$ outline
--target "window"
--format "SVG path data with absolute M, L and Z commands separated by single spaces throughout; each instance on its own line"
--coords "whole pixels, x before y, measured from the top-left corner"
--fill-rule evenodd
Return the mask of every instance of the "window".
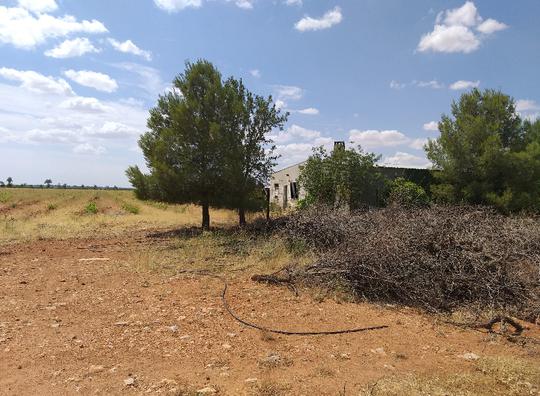
M 291 199 L 298 199 L 299 197 L 298 185 L 297 182 L 291 182 L 290 185 Z
M 275 186 L 274 187 L 275 191 L 279 191 L 279 184 L 277 183 L 273 185 Z

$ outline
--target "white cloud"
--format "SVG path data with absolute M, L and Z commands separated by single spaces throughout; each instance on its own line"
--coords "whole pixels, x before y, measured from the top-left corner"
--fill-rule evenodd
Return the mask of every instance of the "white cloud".
M 277 97 L 282 100 L 298 100 L 302 98 L 304 93 L 303 89 L 299 87 L 294 86 L 278 85 L 274 86 L 274 87 L 277 94 Z
M 305 128 L 295 124 L 294 124 L 285 130 L 280 131 L 276 134 L 269 135 L 268 137 L 272 139 L 276 143 L 280 144 L 284 143 L 289 142 L 296 139 L 313 141 L 316 139 L 321 137 L 321 133 L 318 131 Z
M 480 41 L 471 30 L 464 26 L 455 26 L 435 25 L 434 31 L 423 36 L 418 46 L 418 51 L 423 52 L 429 51 L 438 52 L 454 53 L 458 52 L 469 53 L 478 49 L 480 45 Z
M 245 9 L 252 9 L 254 0 L 234 0 L 235 4 L 240 8 Z M 230 1 L 232 0 L 227 0 Z
M 473 81 L 459 80 L 450 85 L 449 89 L 454 90 L 464 90 L 472 88 L 476 88 L 480 86 L 480 81 Z
M 154 2 L 157 7 L 170 13 L 181 11 L 187 8 L 198 8 L 202 6 L 204 2 L 203 0 L 154 0 Z M 233 2 L 238 7 L 244 9 L 252 9 L 255 0 L 225 0 L 228 2 Z
M 396 152 L 393 156 L 387 157 L 383 159 L 382 165 L 397 167 L 418 168 L 430 168 L 431 164 L 427 158 L 419 156 L 404 152 Z
M 409 147 L 417 150 L 421 150 L 425 147 L 424 146 L 428 141 L 428 139 L 422 138 L 416 138 L 418 139 L 414 139 L 409 143 Z
M 20 82 L 20 87 L 24 88 L 30 91 L 43 94 L 44 93 L 60 95 L 72 95 L 73 93 L 71 87 L 64 79 L 51 77 L 52 76 L 45 76 L 34 71 L 21 71 L 14 69 L 2 67 L 4 68 L 0 68 L 0 76 L 8 80 Z
M 46 51 L 44 54 L 49 57 L 58 58 L 65 58 L 78 57 L 83 55 L 87 53 L 99 53 L 100 49 L 96 48 L 90 41 L 88 38 L 76 38 L 71 40 L 66 40 L 58 45 L 54 48 Z
M 484 21 L 473 2 L 468 1 L 461 7 L 440 13 L 437 17 L 433 31 L 422 36 L 417 49 L 421 52 L 433 51 L 433 52 L 456 53 L 470 53 L 478 49 L 485 38 L 495 32 L 506 29 L 508 26 L 491 18 Z M 478 34 L 472 29 L 476 29 L 481 34 Z
M 309 108 L 308 108 L 297 110 L 294 112 L 305 115 L 317 115 L 319 114 L 319 110 L 315 108 L 311 107 Z
M 252 76 L 256 78 L 260 78 L 261 77 L 261 73 L 260 70 L 256 69 L 253 69 L 248 72 L 252 75 Z
M 35 13 L 43 13 L 52 12 L 57 10 L 58 6 L 55 0 L 18 0 L 18 4 L 19 6 Z
M 2 126 L 10 132 L 1 135 L 0 139 L 18 144 L 42 144 L 55 145 L 61 148 L 65 147 L 70 151 L 78 145 L 87 143 L 93 147 L 113 148 L 121 152 L 127 148 L 135 145 L 138 135 L 146 130 L 147 110 L 138 102 L 131 100 L 103 101 L 93 98 L 73 96 L 73 92 L 60 89 L 39 89 L 40 95 L 36 94 L 34 89 L 6 84 L 0 81 L 0 114 L 2 114 Z M 54 83 L 58 80 L 50 77 Z
M 527 99 L 516 100 L 516 110 L 522 118 L 527 119 L 531 121 L 534 121 L 540 118 L 540 104 L 533 100 Z
M 390 83 L 390 88 L 398 90 L 401 89 L 405 88 L 407 84 L 398 82 L 399 81 L 392 80 Z
M 331 27 L 340 23 L 343 18 L 340 7 L 335 7 L 335 8 L 325 13 L 322 17 L 318 19 L 307 16 L 298 21 L 295 25 L 295 29 L 302 32 L 309 31 L 314 31 L 331 28 Z
M 108 40 L 111 45 L 118 51 L 125 53 L 130 53 L 142 57 L 148 61 L 150 61 L 152 58 L 151 52 L 143 50 L 133 43 L 130 39 L 123 42 L 118 41 L 114 39 L 110 38 Z
M 77 154 L 85 154 L 100 155 L 106 152 L 105 148 L 101 146 L 95 146 L 89 143 L 83 143 L 77 145 L 73 148 L 73 152 Z
M 426 131 L 438 131 L 438 122 L 434 121 L 430 121 L 432 122 L 425 123 L 423 126 L 423 129 Z
M 60 107 L 66 109 L 79 112 L 88 113 L 98 113 L 105 112 L 109 109 L 101 103 L 98 99 L 90 97 L 75 97 L 66 100 L 60 104 Z
M 106 74 L 90 71 L 84 70 L 78 71 L 72 70 L 68 70 L 64 72 L 65 76 L 81 85 L 88 87 L 93 88 L 97 90 L 109 93 L 114 92 L 118 89 L 118 85 L 116 81 Z
M 482 21 L 482 19 L 479 14 L 476 7 L 472 1 L 467 1 L 462 7 L 446 11 L 445 14 L 444 24 L 450 26 L 464 26 L 471 27 L 476 25 Z M 442 18 L 443 14 L 439 14 L 438 19 Z
M 303 0 L 284 0 L 284 3 L 288 6 L 302 6 L 303 4 Z
M 443 84 L 436 80 L 433 80 L 429 81 L 413 81 L 413 84 L 419 87 L 424 88 L 440 89 L 444 88 L 444 84 Z
M 104 33 L 108 31 L 102 23 L 96 20 L 88 21 L 89 20 L 78 21 L 75 17 L 68 15 L 61 17 L 56 17 L 46 14 L 41 14 L 33 15 L 27 10 L 23 8 L 11 8 L 0 6 L 0 43 L 10 44 L 18 48 L 27 49 L 31 49 L 51 38 L 58 38 L 77 33 L 82 33 L 93 34 Z
M 358 144 L 362 146 L 362 148 L 369 150 L 376 148 L 387 147 L 392 147 L 406 144 L 411 141 L 402 133 L 396 130 L 385 130 L 381 131 L 377 130 L 370 130 L 362 131 L 354 129 L 349 132 L 349 140 L 354 144 Z
M 186 8 L 197 8 L 202 6 L 203 0 L 154 0 L 154 2 L 159 8 L 164 10 L 168 12 L 175 12 L 180 11 Z
M 508 28 L 508 25 L 505 24 L 497 21 L 493 19 L 487 19 L 487 20 L 480 24 L 476 29 L 480 32 L 488 35 L 498 31 L 504 30 Z
M 144 91 L 151 100 L 156 100 L 158 95 L 163 93 L 170 88 L 168 85 L 163 82 L 159 70 L 149 66 L 127 62 L 113 65 L 123 70 L 127 71 L 136 75 L 137 79 L 136 83 L 130 82 L 125 84 L 131 84 L 136 86 Z
M 423 88 L 440 89 L 445 88 L 445 84 L 442 83 L 437 80 L 424 81 L 414 80 L 408 83 L 401 83 L 397 81 L 393 80 L 390 83 L 390 88 L 398 90 L 408 87 L 416 87 Z
M 533 100 L 526 99 L 516 100 L 516 110 L 519 112 L 535 111 L 540 110 L 540 104 L 537 103 Z

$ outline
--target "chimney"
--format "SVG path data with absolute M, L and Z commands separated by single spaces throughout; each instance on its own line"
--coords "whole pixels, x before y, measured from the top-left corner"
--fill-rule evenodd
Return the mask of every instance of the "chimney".
M 341 149 L 345 149 L 345 142 L 343 141 L 335 141 L 334 144 L 334 150 Z

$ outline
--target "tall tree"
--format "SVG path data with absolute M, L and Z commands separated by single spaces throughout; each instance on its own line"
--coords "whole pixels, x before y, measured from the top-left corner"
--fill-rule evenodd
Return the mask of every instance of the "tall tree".
M 8 187 L 12 187 L 13 185 L 13 179 L 11 176 L 6 179 L 7 185 Z
M 159 187 L 155 190 L 148 190 L 151 195 L 159 192 L 159 198 L 168 202 L 201 204 L 202 210 L 202 227 L 207 230 L 210 226 L 209 206 L 223 206 L 223 157 L 220 151 L 222 136 L 220 124 L 220 105 L 222 98 L 222 82 L 220 73 L 211 63 L 201 60 L 194 63 L 187 63 L 185 72 L 174 79 L 172 91 L 160 96 L 156 107 L 151 110 L 147 125 L 150 130 L 141 136 L 139 143 L 151 174 L 141 178 L 142 173 L 135 167 L 128 169 L 127 173 L 137 190 L 143 180 L 144 189 L 154 182 Z
M 493 204 L 505 210 L 518 210 L 535 208 L 540 191 L 538 177 L 540 169 L 536 169 L 540 163 L 538 144 L 538 130 L 535 124 L 522 122 L 516 111 L 513 99 L 499 91 L 475 89 L 462 95 L 458 102 L 452 103 L 452 116 L 443 116 L 439 125 L 440 137 L 429 142 L 426 147 L 428 157 L 439 171 L 435 175 L 439 183 L 432 188 L 435 198 L 450 202 L 465 202 L 475 204 Z
M 254 94 L 247 90 L 242 81 L 230 77 L 225 83 L 222 110 L 223 143 L 222 147 L 228 205 L 238 210 L 239 220 L 239 225 L 245 225 L 246 221 L 245 214 L 248 209 L 254 210 L 262 208 L 266 200 L 264 189 L 265 184 L 269 179 L 277 158 L 274 154 L 275 145 L 266 135 L 277 128 L 281 130 L 288 117 L 288 113 L 283 114 L 276 107 L 271 97 L 265 98 Z
M 46 188 L 50 188 L 51 184 L 52 184 L 52 180 L 50 179 L 46 179 L 44 182 L 44 184 L 48 187 Z

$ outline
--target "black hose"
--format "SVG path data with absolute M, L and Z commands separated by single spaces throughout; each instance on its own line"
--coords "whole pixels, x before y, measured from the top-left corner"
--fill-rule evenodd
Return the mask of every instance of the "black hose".
M 181 273 L 212 277 L 220 280 L 224 286 L 221 295 L 222 302 L 224 307 L 230 316 L 240 323 L 248 327 L 260 330 L 264 332 L 286 335 L 313 336 L 316 335 L 332 335 L 356 333 L 387 328 L 390 326 L 384 325 L 339 330 L 325 331 L 307 331 L 303 332 L 274 329 L 269 328 L 253 323 L 247 321 L 238 316 L 230 307 L 226 297 L 228 288 L 228 282 L 224 277 L 207 271 L 194 271 L 186 270 L 178 272 Z

